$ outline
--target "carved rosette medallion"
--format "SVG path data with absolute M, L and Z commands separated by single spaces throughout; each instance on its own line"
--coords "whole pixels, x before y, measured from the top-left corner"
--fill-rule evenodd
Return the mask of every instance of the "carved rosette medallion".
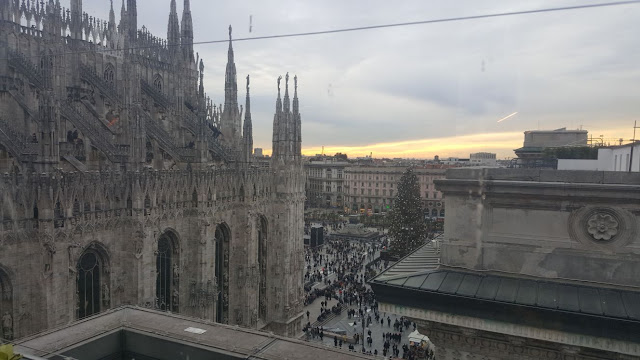
M 585 206 L 573 211 L 572 212 L 568 222 L 571 238 L 587 246 L 592 246 L 595 244 L 606 247 L 617 247 L 626 245 L 635 239 L 636 235 L 636 229 L 634 215 L 624 209 L 616 207 Z
M 590 235 L 596 240 L 608 241 L 615 237 L 618 232 L 619 224 L 617 220 L 611 215 L 604 213 L 596 213 L 591 216 L 587 221 L 587 230 Z

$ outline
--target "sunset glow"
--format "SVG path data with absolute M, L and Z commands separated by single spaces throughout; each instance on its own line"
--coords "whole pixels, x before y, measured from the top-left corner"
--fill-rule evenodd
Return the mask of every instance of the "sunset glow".
M 372 154 L 374 158 L 393 158 L 397 157 L 431 159 L 438 154 L 441 158 L 452 157 L 468 158 L 470 153 L 481 152 L 491 152 L 496 153 L 498 159 L 515 158 L 513 150 L 522 147 L 524 138 L 523 132 L 500 132 L 496 133 L 485 133 L 474 135 L 466 135 L 450 137 L 434 138 L 382 143 L 376 143 L 358 146 L 346 146 L 335 144 L 324 145 L 324 154 L 331 155 L 338 153 L 345 153 L 351 158 L 368 156 Z M 632 128 L 616 127 L 604 129 L 589 129 L 589 136 L 599 140 L 601 133 L 603 138 L 611 140 L 611 145 L 615 145 L 611 139 L 619 139 L 621 134 L 624 139 L 632 137 Z M 312 156 L 323 152 L 322 146 L 311 146 L 302 148 L 303 155 Z M 264 146 L 263 151 L 264 155 L 271 155 L 270 146 Z

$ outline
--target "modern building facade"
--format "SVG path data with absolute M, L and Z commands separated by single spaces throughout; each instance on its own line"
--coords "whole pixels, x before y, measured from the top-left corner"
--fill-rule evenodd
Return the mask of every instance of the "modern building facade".
M 523 147 L 513 150 L 518 158 L 518 164 L 524 167 L 538 167 L 543 160 L 543 152 L 545 148 L 563 147 L 570 146 L 587 146 L 588 142 L 588 131 L 584 130 L 568 130 L 564 128 L 553 130 L 537 130 L 525 131 L 524 138 Z
M 558 170 L 584 170 L 605 171 L 628 172 L 640 172 L 640 141 L 636 141 L 631 143 L 617 146 L 604 146 L 598 148 L 597 159 L 558 159 Z
M 406 316 L 417 323 L 420 332 L 426 334 L 436 346 L 437 359 L 478 359 L 515 360 L 554 359 L 571 360 L 638 359 L 640 354 L 640 282 L 636 275 L 640 270 L 640 218 L 640 177 L 635 173 L 525 169 L 455 169 L 447 172 L 447 178 L 435 183 L 444 194 L 447 208 L 444 237 L 440 244 L 430 243 L 373 280 L 372 287 L 380 303 L 380 310 Z
M 301 156 L 301 125 L 296 76 L 293 80 L 293 99 L 289 94 L 289 76 L 278 78 L 276 108 L 273 124 L 273 154 L 266 166 L 256 166 L 252 154 L 253 142 L 248 75 L 244 110 L 238 100 L 238 85 L 230 26 L 224 105 L 215 106 L 203 90 L 204 65 L 193 52 L 193 28 L 189 0 L 185 0 L 180 24 L 175 0 L 170 0 L 167 40 L 155 36 L 138 26 L 137 0 L 123 1 L 118 24 L 112 7 L 107 22 L 82 12 L 82 0 L 72 0 L 70 9 L 64 12 L 58 1 L 30 2 L 0 1 L 0 78 L 0 171 L 4 174 L 0 186 L 0 294 L 1 338 L 13 339 L 78 320 L 121 305 L 131 304 L 229 324 L 264 329 L 288 336 L 299 333 L 302 313 L 303 219 L 305 179 Z
M 484 166 L 493 167 L 497 166 L 496 153 L 481 152 L 477 152 L 479 153 L 474 153 L 470 154 L 470 158 L 469 161 L 471 166 Z

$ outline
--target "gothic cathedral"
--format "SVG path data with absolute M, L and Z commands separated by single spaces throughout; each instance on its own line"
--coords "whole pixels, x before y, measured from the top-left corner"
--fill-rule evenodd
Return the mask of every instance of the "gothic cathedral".
M 193 50 L 193 29 L 189 0 L 185 0 L 180 24 L 175 0 L 171 0 L 167 40 L 154 36 L 144 27 L 138 28 L 136 0 L 124 0 L 117 24 L 112 2 L 108 22 L 82 12 L 82 0 L 71 0 L 70 9 L 62 8 L 59 0 L 0 0 L 0 215 L 0 338 L 13 339 L 81 319 L 123 305 L 136 305 L 231 324 L 260 329 L 291 336 L 301 331 L 302 297 L 304 175 L 301 157 L 301 122 L 297 93 L 297 77 L 293 78 L 293 100 L 289 95 L 289 74 L 284 78 L 284 95 L 281 99 L 280 77 L 273 126 L 273 156 L 267 161 L 254 158 L 248 75 L 246 80 L 246 104 L 240 105 L 230 26 L 224 105 L 215 105 L 203 89 L 203 62 Z

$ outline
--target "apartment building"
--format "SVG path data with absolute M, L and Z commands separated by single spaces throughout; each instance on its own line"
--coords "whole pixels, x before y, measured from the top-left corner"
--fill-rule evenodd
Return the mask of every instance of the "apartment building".
M 407 167 L 393 166 L 360 166 L 355 165 L 344 168 L 345 179 L 343 185 L 345 204 L 345 210 L 352 213 L 381 214 L 390 210 L 397 195 L 397 184 Z M 437 179 L 444 179 L 446 170 L 444 166 L 428 166 L 413 169 L 420 183 L 420 192 L 426 217 L 437 218 L 445 218 L 444 203 L 441 192 L 436 189 L 433 181 Z

